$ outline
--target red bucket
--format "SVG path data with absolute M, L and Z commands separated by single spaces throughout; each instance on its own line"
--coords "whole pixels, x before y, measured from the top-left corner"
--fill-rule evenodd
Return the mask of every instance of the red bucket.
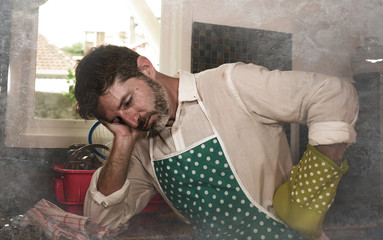
M 52 179 L 52 191 L 55 195 L 58 203 L 65 211 L 79 215 L 83 215 L 83 206 L 86 193 L 89 187 L 92 176 L 96 170 L 82 170 L 64 169 L 62 164 L 57 164 L 52 167 L 56 173 L 56 177 Z M 157 194 L 148 204 L 141 213 L 146 214 L 167 212 L 172 211 L 170 208 L 160 195 L 161 194 Z
M 62 164 L 57 164 L 52 167 L 56 173 L 56 177 L 52 179 L 52 190 L 57 198 L 57 202 L 60 204 L 63 209 L 69 212 L 81 215 L 83 214 L 83 206 L 86 193 L 89 187 L 92 176 L 96 170 L 82 170 L 64 169 Z

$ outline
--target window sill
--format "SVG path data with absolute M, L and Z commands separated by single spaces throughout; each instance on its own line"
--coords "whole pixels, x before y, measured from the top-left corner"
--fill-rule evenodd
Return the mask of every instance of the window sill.
M 8 147 L 42 148 L 67 148 L 74 143 L 79 144 L 88 144 L 87 138 L 89 130 L 95 121 L 73 120 L 59 120 L 41 119 L 30 122 L 26 129 L 20 131 L 16 134 L 7 134 L 5 145 Z

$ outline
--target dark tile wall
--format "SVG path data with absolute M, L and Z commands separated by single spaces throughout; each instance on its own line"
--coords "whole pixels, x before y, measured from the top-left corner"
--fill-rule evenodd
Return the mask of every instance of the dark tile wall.
M 291 70 L 292 64 L 292 34 L 279 32 L 237 27 L 202 23 L 198 22 L 194 22 L 192 28 L 192 72 L 198 72 L 207 69 L 213 68 L 225 63 L 239 62 L 252 63 L 264 66 L 271 70 L 275 69 L 286 70 Z

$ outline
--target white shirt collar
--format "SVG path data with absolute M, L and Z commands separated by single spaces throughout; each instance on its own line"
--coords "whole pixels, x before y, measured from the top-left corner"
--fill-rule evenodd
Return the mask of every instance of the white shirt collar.
M 197 91 L 195 79 L 193 74 L 189 72 L 182 70 L 178 72 L 179 76 L 179 80 L 178 99 L 179 103 L 186 101 L 192 101 L 197 100 L 198 96 L 198 91 Z

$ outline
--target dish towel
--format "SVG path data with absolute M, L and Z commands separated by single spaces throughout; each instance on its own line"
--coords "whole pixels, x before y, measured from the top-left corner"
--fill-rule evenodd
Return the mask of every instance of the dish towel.
M 71 239 L 85 240 L 94 239 L 100 239 L 104 237 L 112 237 L 127 229 L 127 225 L 126 225 L 118 230 L 112 230 L 108 227 L 100 227 L 91 223 L 91 219 L 88 217 L 78 215 L 66 212 L 54 204 L 44 199 L 42 199 L 32 208 L 26 212 L 20 223 L 22 227 L 29 225 L 33 225 L 39 228 L 50 238 L 55 240 L 64 238 Z

